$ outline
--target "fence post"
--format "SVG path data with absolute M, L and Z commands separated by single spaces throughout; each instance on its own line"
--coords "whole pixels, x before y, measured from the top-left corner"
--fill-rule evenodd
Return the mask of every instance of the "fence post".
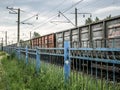
M 17 50 L 17 57 L 19 61 L 20 59 L 20 47 L 19 47 L 15 49 Z
M 7 52 L 8 47 L 6 47 L 5 51 Z
M 10 47 L 8 45 L 8 54 L 12 54 L 10 52 Z
M 40 69 L 40 53 L 38 47 L 36 47 L 36 72 L 38 73 Z
M 8 46 L 8 53 L 11 54 L 10 50 L 10 46 Z
M 9 47 L 7 47 L 6 51 L 8 54 Z
M 20 61 L 20 47 L 18 47 L 18 58 Z
M 28 63 L 28 46 L 26 46 L 26 66 Z
M 15 53 L 16 59 L 18 56 L 18 51 L 16 46 L 15 48 Z
M 69 51 L 70 45 L 69 41 L 65 41 L 64 44 L 64 77 L 65 83 L 69 81 L 70 75 L 70 62 Z

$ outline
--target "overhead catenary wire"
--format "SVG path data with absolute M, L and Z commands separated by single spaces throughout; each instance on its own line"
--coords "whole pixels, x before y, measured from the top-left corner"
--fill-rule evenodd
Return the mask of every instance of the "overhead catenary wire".
M 57 17 L 57 15 L 53 15 L 53 16 L 49 18 L 43 23 L 33 29 L 34 30 L 39 29 L 37 28 L 42 27 L 46 24 L 51 20 L 56 17 Z M 83 1 L 84 0 L 81 0 L 79 1 L 68 8 L 63 11 L 62 13 L 64 13 L 68 11 Z M 65 0 L 57 6 L 57 8 L 61 6 L 65 1 Z M 53 10 L 55 10 L 54 8 Z
M 45 16 L 49 15 L 49 13 L 53 12 L 64 4 L 67 0 L 63 0 L 63 1 L 55 6 L 55 7 L 45 14 L 42 15 Z M 38 14 L 41 14 L 39 11 Z
M 43 14 L 43 16 L 47 16 L 49 13 L 50 12 L 54 11 L 55 10 L 61 6 L 62 6 L 62 4 L 67 0 L 63 0 L 62 2 L 57 5 L 55 6 L 57 7 L 55 7 L 47 13 L 45 14 Z M 36 14 L 34 14 L 30 12 L 24 11 L 25 12 L 29 14 L 30 14 L 34 15 L 29 18 L 24 20 L 23 22 L 28 20 L 33 17 L 37 15 L 41 15 L 41 12 L 39 12 Z
M 74 4 L 70 7 L 63 11 L 62 13 L 64 13 L 68 11 L 79 4 L 83 1 L 85 0 L 81 0 L 79 1 L 78 2 Z
M 62 2 L 55 7 L 53 7 L 55 8 L 50 11 L 51 12 L 57 9 L 63 5 L 65 1 L 66 1 L 68 0 L 63 0 Z M 22 24 L 26 24 L 28 23 L 23 23 L 26 21 L 37 15 L 37 16 L 42 14 L 40 13 L 38 13 L 26 19 L 21 22 Z M 54 16 L 49 18 L 48 19 L 48 20 L 54 18 Z M 45 16 L 49 14 L 49 13 L 45 15 L 43 16 Z M 28 12 L 26 13 L 30 13 L 30 14 L 32 13 Z M 47 21 L 46 19 L 46 21 L 45 24 Z M 24 12 L 26 12 L 25 10 Z M 29 25 L 31 25 L 30 23 Z M 33 21 L 33 23 L 34 23 L 34 22 Z M 44 24 L 44 23 L 43 22 L 43 24 Z M 33 24 L 32 23 L 32 25 L 33 25 Z
M 41 24 L 38 26 L 34 28 L 34 30 L 39 29 L 37 28 L 42 27 L 49 22 L 49 21 L 58 16 L 59 15 L 55 15 L 47 19 L 45 23 Z M 63 11 L 62 13 L 65 13 L 71 9 L 76 6 L 83 1 L 85 0 L 81 0 L 79 1 L 68 8 Z
M 24 24 L 25 22 L 33 18 L 34 17 L 36 17 L 36 20 L 38 20 L 38 14 L 36 14 L 20 22 Z

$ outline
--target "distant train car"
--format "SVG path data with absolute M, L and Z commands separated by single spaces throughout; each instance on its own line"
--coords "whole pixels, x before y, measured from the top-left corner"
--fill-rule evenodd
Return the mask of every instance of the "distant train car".
M 55 41 L 56 39 L 55 38 L 55 34 L 53 33 L 46 35 L 32 39 L 31 42 L 32 48 L 35 48 L 37 46 L 41 48 L 52 48 L 56 47 Z
M 31 40 L 28 40 L 20 42 L 20 46 L 24 48 L 27 46 L 29 47 L 27 48 L 31 48 Z

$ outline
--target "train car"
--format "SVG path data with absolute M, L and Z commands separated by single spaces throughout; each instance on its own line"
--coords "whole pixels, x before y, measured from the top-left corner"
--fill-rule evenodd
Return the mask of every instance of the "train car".
M 15 43 L 8 46 L 14 47 L 17 47 L 17 43 Z
M 56 47 L 55 41 L 56 39 L 55 38 L 55 34 L 53 33 L 46 35 L 32 39 L 31 41 L 32 45 L 32 48 L 35 48 L 37 46 L 41 48 L 52 48 Z
M 20 42 L 20 46 L 24 48 L 27 46 L 29 47 L 27 48 L 31 48 L 31 40 L 28 40 Z
M 114 17 L 110 19 L 106 20 L 102 20 L 98 22 L 89 24 L 88 25 L 84 25 L 77 28 L 67 29 L 69 30 L 61 31 L 56 33 L 56 47 L 59 48 L 64 47 L 64 41 L 70 41 L 70 47 L 75 48 L 120 48 L 120 16 L 116 17 Z M 91 66 L 91 62 L 89 61 L 80 60 L 76 59 L 71 59 L 71 68 L 77 69 L 76 68 L 80 67 L 79 65 L 79 61 L 81 61 L 80 64 L 81 62 L 81 67 L 89 67 Z M 119 58 L 120 52 L 114 52 L 115 56 L 115 58 Z M 83 52 L 81 53 L 76 51 L 75 53 L 74 51 L 74 55 L 82 54 L 83 53 L 84 57 L 85 56 L 85 52 L 84 54 Z M 108 52 L 107 51 L 108 57 L 112 58 L 112 53 Z M 93 57 L 95 58 L 96 57 L 96 53 L 92 52 L 91 51 L 92 56 Z M 92 62 L 93 66 L 91 67 L 96 68 L 95 62 Z M 102 56 L 103 58 L 107 58 L 106 54 L 103 54 Z M 106 64 L 102 63 L 103 64 L 99 69 L 103 69 L 103 66 L 106 66 L 104 65 Z M 98 55 L 98 57 L 101 57 L 101 55 Z M 98 65 L 101 64 L 101 63 L 98 63 Z M 120 66 L 115 65 L 118 67 Z M 89 55 L 87 56 L 91 56 L 91 55 Z
M 72 48 L 76 48 L 80 47 L 80 41 L 79 43 L 80 39 L 80 33 L 79 35 L 80 31 L 80 28 L 73 28 L 75 29 L 71 29 L 71 46 Z
M 84 25 L 77 28 L 73 28 L 66 30 L 58 32 L 56 32 L 56 47 L 64 47 L 64 41 L 70 41 L 70 46 L 73 47 L 77 47 L 81 48 L 79 47 L 85 48 L 89 47 L 92 48 L 96 48 L 100 47 L 99 48 L 103 47 L 114 48 L 120 48 L 120 16 L 116 17 L 114 17 L 110 19 L 106 20 L 102 20 L 98 22 L 89 24 L 88 25 Z
M 96 48 L 101 47 L 99 48 L 105 47 L 104 41 L 105 37 L 105 33 L 104 22 L 102 21 L 99 22 L 91 24 L 91 31 L 90 35 L 91 39 L 91 46 L 94 48 Z
M 106 21 L 106 22 L 107 36 L 106 34 L 107 38 L 107 47 L 112 48 L 120 48 L 120 17 L 117 17 Z
M 37 46 L 38 46 L 39 43 L 38 40 L 40 37 L 35 38 L 31 39 L 31 47 L 34 48 Z
M 79 34 L 79 28 L 71 28 L 73 29 L 64 30 L 66 31 L 57 32 L 56 35 L 56 47 L 61 48 L 59 47 L 64 47 L 64 41 L 70 41 L 70 46 L 73 47 L 78 47 L 78 45 L 76 45 L 76 41 L 78 44 L 79 40 L 79 37 L 80 39 Z M 75 43 L 75 44 L 74 45 L 74 43 Z

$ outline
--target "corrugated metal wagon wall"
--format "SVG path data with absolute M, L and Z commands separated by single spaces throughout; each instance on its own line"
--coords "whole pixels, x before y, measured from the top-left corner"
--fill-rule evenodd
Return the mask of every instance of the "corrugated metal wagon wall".
M 56 47 L 60 47 L 58 48 L 63 47 L 64 37 L 63 36 L 63 32 L 60 32 L 56 33 Z
M 71 40 L 72 38 L 71 42 L 71 44 L 72 42 L 71 47 L 76 48 L 76 47 L 80 47 L 80 43 L 81 45 L 80 40 L 80 33 L 79 35 L 80 31 L 79 28 L 74 28 L 76 29 L 72 29 L 71 32 Z
M 84 48 L 89 47 L 90 47 L 90 31 L 89 26 L 84 26 L 86 27 L 81 27 L 80 31 L 81 41 L 81 47 L 86 47 Z
M 103 47 L 116 48 L 120 48 L 120 15 L 119 17 L 115 17 L 108 20 L 105 20 L 94 23 L 92 23 L 88 25 L 81 26 L 77 28 L 74 28 L 59 32 L 56 33 L 56 47 L 64 47 L 64 41 L 70 41 L 71 48 L 72 47 L 80 47 L 85 48 L 89 47 L 94 48 L 99 48 L 97 47 L 101 48 Z
M 91 25 L 91 35 L 92 43 L 92 47 L 96 48 L 97 47 L 104 47 L 104 35 L 103 22 L 99 22 L 101 23 Z
M 107 40 L 108 38 L 107 43 L 107 47 L 112 48 L 116 47 L 114 48 L 120 48 L 120 17 L 119 19 L 111 20 L 106 22 L 107 27 L 106 25 L 107 31 Z

